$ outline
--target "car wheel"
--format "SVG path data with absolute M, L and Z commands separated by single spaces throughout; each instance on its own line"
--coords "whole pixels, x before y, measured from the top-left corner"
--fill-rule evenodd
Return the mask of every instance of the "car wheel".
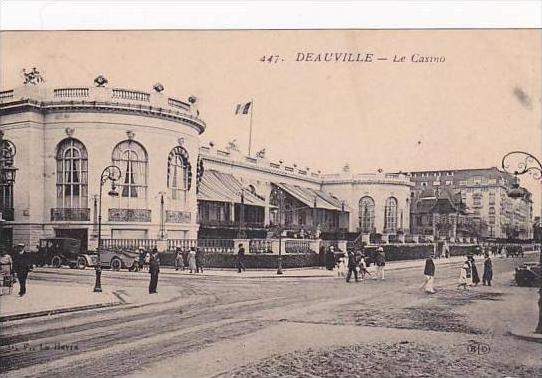
M 60 268 L 62 264 L 62 258 L 59 256 L 54 256 L 51 261 L 51 266 L 55 268 Z
M 115 271 L 120 271 L 120 270 L 122 267 L 122 261 L 118 258 L 116 257 L 111 260 L 111 269 Z
M 85 269 L 87 265 L 87 263 L 86 259 L 82 256 L 80 256 L 77 261 L 77 269 Z

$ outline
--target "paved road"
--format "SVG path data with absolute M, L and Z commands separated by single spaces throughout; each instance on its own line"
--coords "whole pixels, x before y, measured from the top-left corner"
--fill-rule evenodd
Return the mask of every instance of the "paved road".
M 426 296 L 418 291 L 422 281 L 423 261 L 419 267 L 389 272 L 385 281 L 371 281 L 346 284 L 343 279 L 331 278 L 244 279 L 240 277 L 192 277 L 168 275 L 161 278 L 159 288 L 174 290 L 176 294 L 162 303 L 128 305 L 104 309 L 10 322 L 2 325 L 2 359 L 0 371 L 3 375 L 20 377 L 29 376 L 49 377 L 58 376 L 115 376 L 136 373 L 142 369 L 148 369 L 189 353 L 201 350 L 214 343 L 226 342 L 276 325 L 286 321 L 298 322 L 304 319 L 313 323 L 334 324 L 346 318 L 336 310 L 345 306 L 389 308 L 410 306 L 417 301 L 424 301 Z M 94 278 L 92 271 L 63 270 L 56 272 L 33 272 L 32 279 L 58 283 L 60 296 L 63 286 L 75 282 L 92 285 Z M 104 272 L 102 284 L 119 289 L 144 289 L 148 283 L 148 275 L 136 275 L 125 272 Z M 515 260 L 494 258 L 495 285 L 510 285 Z M 436 286 L 454 288 L 461 264 L 438 266 Z M 538 255 L 529 255 L 526 260 L 537 260 Z M 481 275 L 482 265 L 480 260 L 478 267 Z

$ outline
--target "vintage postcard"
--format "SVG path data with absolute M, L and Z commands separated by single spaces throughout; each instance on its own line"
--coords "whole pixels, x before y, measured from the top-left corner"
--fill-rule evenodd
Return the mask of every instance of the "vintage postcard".
M 534 377 L 542 375 L 542 324 L 540 320 L 540 234 L 542 93 L 542 34 L 536 29 L 317 30 L 5 31 L 0 34 L 0 208 L 1 220 L 0 373 L 7 377 L 270 377 L 436 377 Z

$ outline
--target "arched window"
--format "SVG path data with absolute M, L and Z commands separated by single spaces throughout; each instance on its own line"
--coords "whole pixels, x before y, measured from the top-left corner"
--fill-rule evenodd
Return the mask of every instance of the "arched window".
M 374 213 L 375 205 L 374 201 L 370 196 L 365 196 L 360 199 L 359 204 L 359 223 L 360 231 L 364 233 L 371 233 L 374 228 L 374 221 L 375 211 Z
M 112 163 L 120 168 L 122 174 L 120 179 L 117 183 L 120 189 L 120 194 L 121 206 L 131 207 L 136 206 L 144 206 L 147 194 L 147 172 L 148 160 L 147 153 L 143 146 L 137 142 L 131 140 L 127 140 L 119 143 L 113 150 L 112 157 Z
M 187 151 L 182 147 L 178 146 L 172 149 L 168 157 L 167 178 L 167 186 L 171 191 L 171 199 L 176 200 L 181 198 L 181 193 L 190 190 L 191 184 L 191 166 L 189 162 L 189 156 Z
M 393 197 L 389 197 L 385 203 L 384 226 L 384 232 L 395 232 L 397 229 L 397 199 Z
M 56 159 L 57 163 L 57 208 L 87 208 L 88 204 L 88 157 L 86 148 L 79 140 L 72 138 L 66 138 L 59 143 L 57 147 Z

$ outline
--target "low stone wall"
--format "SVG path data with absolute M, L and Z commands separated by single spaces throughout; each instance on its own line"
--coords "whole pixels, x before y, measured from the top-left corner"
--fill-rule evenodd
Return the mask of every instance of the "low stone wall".
M 407 260 L 424 259 L 433 253 L 434 244 L 417 244 L 413 245 L 405 244 L 403 245 L 382 245 L 386 256 L 386 261 L 398 261 Z M 283 268 L 298 268 L 305 267 L 320 266 L 319 255 L 315 253 L 297 254 L 292 254 L 286 253 L 282 255 L 282 262 Z M 278 256 L 275 254 L 246 254 L 244 260 L 245 268 L 252 269 L 271 269 L 277 267 L 277 260 Z M 236 268 L 236 254 L 226 253 L 206 253 L 204 256 L 204 267 L 213 268 Z M 477 244 L 454 244 L 450 246 L 450 256 L 460 256 L 476 252 Z M 161 265 L 170 266 L 174 266 L 175 253 L 163 253 L 160 255 Z M 376 250 L 377 246 L 368 246 L 365 252 L 368 256 L 370 262 Z M 535 245 L 522 245 L 523 250 L 533 250 Z
M 305 254 L 282 254 L 282 264 L 283 268 L 297 268 L 318 266 L 318 254 L 314 253 L 309 253 Z M 243 262 L 247 269 L 272 269 L 277 267 L 278 256 L 273 254 L 246 254 Z M 235 254 L 215 253 L 206 253 L 204 256 L 204 267 L 211 268 L 235 268 L 237 263 L 237 257 Z M 160 254 L 161 265 L 170 266 L 174 266 L 175 254 L 169 253 Z

